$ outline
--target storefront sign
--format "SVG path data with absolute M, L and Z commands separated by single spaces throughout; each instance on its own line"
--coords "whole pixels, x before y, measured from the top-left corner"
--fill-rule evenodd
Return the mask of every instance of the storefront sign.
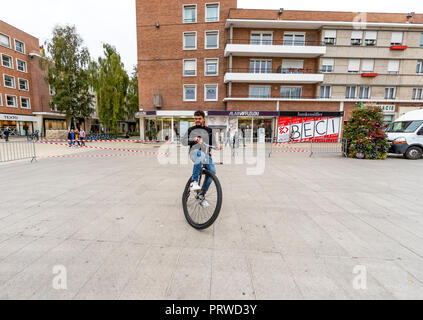
M 138 118 L 150 116 L 156 116 L 157 114 L 157 112 L 155 111 L 140 111 L 135 114 L 135 117 Z
M 338 141 L 341 125 L 342 117 L 279 117 L 278 134 L 278 142 L 287 142 L 291 141 L 302 142 L 306 142 L 314 140 L 317 141 L 325 141 L 334 142 Z
M 245 117 L 249 118 L 258 117 L 276 117 L 279 115 L 278 112 L 268 111 L 208 111 L 208 116 L 218 116 L 239 117 Z
M 332 111 L 327 112 L 317 111 L 282 111 L 277 114 L 281 117 L 342 117 L 344 116 L 344 112 L 330 112 Z
M 380 105 L 378 106 L 382 108 L 384 114 L 394 114 L 395 112 L 395 105 Z
M 26 116 L 7 114 L 0 114 L 0 120 L 7 121 L 18 121 L 33 122 L 37 121 L 37 118 L 35 117 L 30 116 Z

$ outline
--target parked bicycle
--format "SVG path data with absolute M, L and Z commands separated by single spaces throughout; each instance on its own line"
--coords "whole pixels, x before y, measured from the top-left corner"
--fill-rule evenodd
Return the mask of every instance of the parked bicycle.
M 35 132 L 27 136 L 27 140 L 30 141 L 38 141 L 39 139 L 39 130 L 36 130 Z

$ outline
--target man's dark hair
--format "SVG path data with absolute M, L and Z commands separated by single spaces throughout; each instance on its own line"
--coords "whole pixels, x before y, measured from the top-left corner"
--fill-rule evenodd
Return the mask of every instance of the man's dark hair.
M 200 117 L 200 116 L 204 118 L 205 119 L 206 117 L 205 112 L 200 110 L 201 111 L 196 111 L 194 114 L 195 117 Z

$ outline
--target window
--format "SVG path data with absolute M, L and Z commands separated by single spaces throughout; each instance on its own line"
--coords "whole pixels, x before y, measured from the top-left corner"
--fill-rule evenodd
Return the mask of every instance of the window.
M 346 89 L 346 99 L 355 99 L 356 97 L 357 91 L 357 87 L 355 86 L 347 86 Z
M 197 60 L 193 59 L 191 60 L 183 60 L 183 75 L 186 76 L 196 76 L 197 74 Z
M 359 94 L 359 98 L 362 99 L 370 99 L 370 87 L 368 86 L 360 86 Z
M 336 43 L 336 36 L 337 34 L 336 30 L 325 30 L 324 33 L 324 41 L 325 45 L 335 45 Z
M 392 32 L 391 45 L 401 45 L 403 40 L 403 32 Z
M 267 60 L 253 59 L 255 60 L 250 60 L 250 73 L 272 73 L 272 60 Z
M 302 73 L 304 72 L 303 67 L 304 69 L 304 61 L 302 60 L 283 60 L 282 63 L 282 73 L 293 74 L 297 74 Z
M 249 97 L 252 98 L 270 98 L 271 94 L 271 86 L 260 86 L 253 85 L 249 86 Z
M 353 73 L 358 73 L 360 69 L 360 59 L 350 59 L 349 61 L 348 72 Z
M 363 32 L 361 31 L 352 31 L 351 38 L 351 45 L 358 46 L 360 46 L 362 44 Z
M 413 90 L 412 99 L 415 100 L 423 100 L 423 88 L 414 88 Z
M 30 100 L 29 98 L 21 97 L 20 98 L 21 104 L 21 108 L 26 109 L 31 109 Z
M 205 101 L 217 101 L 218 99 L 218 85 L 216 84 L 212 84 L 214 85 L 205 85 Z
M 416 73 L 419 74 L 423 74 L 423 61 L 418 61 L 417 64 L 416 69 Z
M 186 23 L 196 23 L 197 21 L 197 6 L 195 5 L 184 5 L 183 8 L 183 22 Z
M 13 76 L 5 75 L 4 76 L 4 85 L 5 87 L 14 89 L 16 88 L 15 79 Z
M 280 92 L 280 98 L 287 99 L 300 99 L 302 94 L 302 87 L 283 87 L 282 85 Z
M 54 90 L 49 84 L 49 93 L 51 96 L 55 94 Z
M 185 32 L 183 35 L 184 39 L 183 40 L 183 46 L 184 50 L 196 50 L 197 48 L 197 36 L 196 32 Z
M 362 66 L 362 71 L 365 72 L 373 72 L 374 70 L 374 59 L 363 59 Z
M 365 45 L 368 46 L 375 46 L 377 42 L 377 31 L 366 31 L 365 38 Z
M 293 33 L 285 33 L 284 36 L 283 45 L 290 46 L 304 46 L 305 44 L 305 34 L 303 33 L 299 34 Z
M 252 45 L 272 45 L 273 41 L 273 33 L 265 32 L 252 32 L 251 35 L 251 41 L 250 41 Z
M 215 22 L 219 21 L 219 4 L 217 3 L 212 3 L 210 4 L 206 4 L 206 22 Z
M 10 48 L 11 46 L 10 41 L 10 37 L 6 35 L 0 33 L 0 45 L 5 47 Z
M 2 54 L 2 66 L 13 69 L 13 61 L 12 57 L 8 56 L 9 55 Z
M 0 92 L 0 106 L 3 106 L 2 96 Z
M 397 74 L 399 73 L 400 61 L 401 60 L 389 60 L 388 65 L 388 73 L 391 74 Z
M 414 121 L 393 122 L 387 129 L 387 132 L 394 133 L 412 133 L 416 131 L 421 125 L 423 122 L 422 120 L 418 120 Z
M 420 46 L 423 47 L 423 33 L 421 33 L 420 36 Z
M 17 59 L 17 70 L 23 72 L 27 73 L 27 64 L 26 62 L 19 59 Z
M 206 31 L 205 36 L 205 48 L 208 49 L 218 49 L 219 47 L 219 32 L 217 31 Z
M 323 99 L 329 99 L 331 96 L 331 87 L 329 86 L 321 86 L 320 89 L 320 98 Z
M 195 85 L 184 85 L 184 89 L 183 98 L 184 101 L 196 101 L 197 99 L 197 86 Z
M 205 75 L 208 76 L 217 76 L 218 74 L 218 59 L 205 59 Z
M 327 72 L 327 73 L 335 71 L 334 70 L 334 59 L 323 59 L 322 62 L 322 72 Z
M 6 106 L 9 107 L 13 107 L 17 108 L 18 106 L 17 101 L 17 97 L 15 96 L 10 95 L 6 95 Z
M 19 90 L 29 91 L 29 84 L 28 80 L 22 79 L 18 79 L 19 86 Z
M 15 39 L 15 50 L 20 53 L 25 54 L 25 47 L 24 43 L 20 41 Z
M 385 88 L 385 97 L 383 98 L 388 99 L 395 99 L 396 89 L 395 87 L 388 87 L 390 88 Z

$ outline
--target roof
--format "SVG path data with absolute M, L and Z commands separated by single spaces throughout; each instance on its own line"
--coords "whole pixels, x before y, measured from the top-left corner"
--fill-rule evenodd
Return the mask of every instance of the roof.
M 398 23 L 419 24 L 423 24 L 423 14 L 415 13 L 410 18 L 408 13 L 391 13 L 359 12 L 324 11 L 313 11 L 291 10 L 284 10 L 280 16 L 278 10 L 243 9 L 231 9 L 229 15 L 228 19 L 247 19 L 270 20 L 292 20 L 315 21 L 326 21 L 353 22 L 360 18 L 361 21 L 365 21 L 371 23 Z
M 423 120 L 423 109 L 419 109 L 421 110 L 417 110 L 411 111 L 405 114 L 396 120 L 395 122 L 410 121 L 419 120 Z

